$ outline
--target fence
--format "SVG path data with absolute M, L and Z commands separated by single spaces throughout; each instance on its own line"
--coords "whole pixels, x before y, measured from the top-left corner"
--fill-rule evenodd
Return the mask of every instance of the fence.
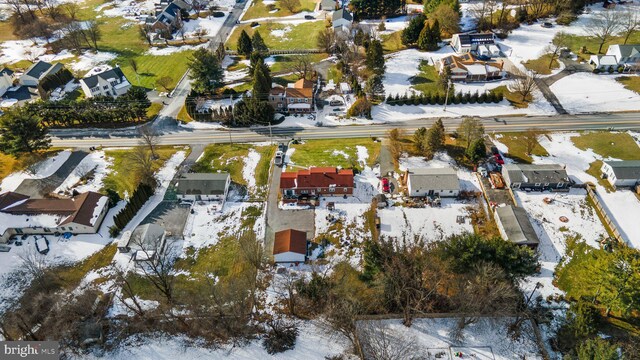
M 294 49 L 290 50 L 270 50 L 265 54 L 270 55 L 277 55 L 298 54 L 310 54 L 325 53 L 325 51 L 320 49 Z M 228 49 L 226 52 L 229 55 L 238 55 L 237 51 Z
M 588 183 L 585 187 L 588 195 L 595 205 L 596 209 L 601 215 L 609 229 L 611 229 L 611 232 L 615 239 L 620 243 L 624 243 L 624 240 L 616 224 L 612 219 L 609 214 L 604 207 L 598 197 L 594 184 Z

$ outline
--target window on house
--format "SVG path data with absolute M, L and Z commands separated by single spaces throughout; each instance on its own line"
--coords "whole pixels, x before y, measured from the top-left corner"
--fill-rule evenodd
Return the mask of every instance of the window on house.
M 540 187 L 541 183 L 535 183 L 535 187 Z
M 335 188 L 331 187 L 330 189 L 329 187 L 329 192 L 335 192 Z
M 348 188 L 344 187 L 346 188 L 343 188 L 343 190 L 345 193 L 348 192 Z
M 306 190 L 301 190 L 300 193 L 302 194 L 306 194 L 309 192 Z
M 106 84 L 104 87 L 103 85 L 103 90 L 108 90 L 109 88 Z

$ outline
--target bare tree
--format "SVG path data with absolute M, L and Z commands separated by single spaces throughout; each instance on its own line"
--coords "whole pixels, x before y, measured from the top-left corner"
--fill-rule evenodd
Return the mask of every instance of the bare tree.
M 97 42 L 101 39 L 102 34 L 98 22 L 95 20 L 90 20 L 85 22 L 86 25 L 84 31 L 87 37 L 90 42 L 89 45 L 93 47 L 97 52 L 98 46 Z
M 301 78 L 306 79 L 308 75 L 312 72 L 313 68 L 313 63 L 311 58 L 309 54 L 303 54 L 299 55 L 293 55 L 293 71 Z
M 362 348 L 358 334 L 356 322 L 358 316 L 363 313 L 363 305 L 355 301 L 344 298 L 335 298 L 334 296 L 328 306 L 324 319 L 331 330 L 339 333 L 346 337 L 351 343 L 361 359 L 365 358 L 362 352 Z
M 296 309 L 297 301 L 296 282 L 301 279 L 296 271 L 287 269 L 286 273 L 275 275 L 275 286 L 274 287 L 279 297 L 285 301 L 288 313 L 292 316 L 297 316 Z
M 158 156 L 156 152 L 156 149 L 160 141 L 159 135 L 155 129 L 150 125 L 146 125 L 139 128 L 140 140 L 142 145 L 147 147 L 151 153 L 153 159 L 158 159 Z
M 261 270 L 265 268 L 266 258 L 264 248 L 262 242 L 256 237 L 256 233 L 252 231 L 243 231 L 240 235 L 238 240 L 242 256 L 247 262 L 257 270 Z
M 395 128 L 388 131 L 387 134 L 389 141 L 388 147 L 393 159 L 394 163 L 398 162 L 402 154 L 403 149 L 401 141 L 404 136 L 404 130 L 397 128 Z
M 332 28 L 325 28 L 319 32 L 317 36 L 316 41 L 318 47 L 326 52 L 326 53 L 333 54 L 336 48 L 336 35 Z
M 494 0 L 483 0 L 478 3 L 474 4 L 470 9 L 471 16 L 475 19 L 477 26 L 478 30 L 486 30 L 491 28 L 493 23 L 492 16 L 491 16 L 494 12 L 497 5 Z
M 21 268 L 28 274 L 32 277 L 33 281 L 37 283 L 42 287 L 46 287 L 47 276 L 47 272 L 50 267 L 50 264 L 46 256 L 41 254 L 37 251 L 35 247 L 32 247 L 26 251 L 22 253 L 18 256 L 21 262 Z
M 78 19 L 78 13 L 80 9 L 77 3 L 72 2 L 68 2 L 60 6 L 64 9 L 63 10 L 68 16 L 71 21 L 77 21 Z
M 484 134 L 485 129 L 480 119 L 476 118 L 469 117 L 465 117 L 462 121 L 457 130 L 458 135 L 465 143 L 465 149 L 469 149 L 472 143 L 481 138 Z
M 620 25 L 621 29 L 621 32 L 624 37 L 624 44 L 626 45 L 629 39 L 632 34 L 639 30 L 640 26 L 640 14 L 636 11 L 629 9 L 622 14 L 621 19 Z
M 527 101 L 527 97 L 532 94 L 539 76 L 538 74 L 532 71 L 523 71 L 518 69 L 513 72 L 513 79 L 508 86 L 509 90 L 518 93 L 521 97 L 521 101 Z
M 151 152 L 147 148 L 148 144 L 144 143 L 145 146 L 136 147 L 133 151 L 129 153 L 128 158 L 131 163 L 131 171 L 135 172 L 141 183 L 149 185 L 154 189 L 157 185 L 157 179 L 155 178 L 154 163 L 154 157 Z
M 149 46 L 152 46 L 152 41 L 153 29 L 148 25 L 139 25 L 138 32 L 140 38 L 147 42 Z
M 131 239 L 131 244 L 135 245 L 138 250 L 149 261 L 142 261 L 138 267 L 141 271 L 143 278 L 155 287 L 159 292 L 163 294 L 169 304 L 174 304 L 174 288 L 176 272 L 174 267 L 175 249 L 168 243 L 163 245 L 164 237 L 152 239 L 137 237 Z
M 181 26 L 177 31 L 180 36 L 181 39 L 183 44 L 186 42 L 185 35 L 186 37 L 186 28 L 185 26 Z
M 5 0 L 5 3 L 10 6 L 13 11 L 19 18 L 22 22 L 26 22 L 25 14 L 23 12 L 22 4 L 22 0 Z
M 131 283 L 127 277 L 127 272 L 117 265 L 112 264 L 111 268 L 113 275 L 114 273 L 115 284 L 121 289 L 118 295 L 115 295 L 118 299 L 127 309 L 131 311 L 135 314 L 139 316 L 144 316 L 145 312 L 138 300 L 134 291 Z M 131 302 L 126 301 L 126 299 L 131 299 Z
M 585 29 L 586 33 L 599 41 L 598 53 L 601 53 L 604 44 L 612 38 L 621 29 L 622 19 L 622 12 L 611 10 L 604 10 L 594 14 L 591 20 Z
M 284 8 L 290 12 L 294 12 L 301 7 L 301 5 L 300 0 L 279 0 L 279 4 Z
M 551 69 L 553 65 L 554 60 L 558 59 L 560 54 L 561 50 L 569 45 L 570 40 L 570 36 L 566 33 L 561 31 L 555 36 L 551 44 L 547 45 L 545 49 L 550 55 L 549 69 Z
M 198 28 L 194 33 L 194 34 L 198 39 L 200 41 L 203 39 L 201 38 L 205 36 L 208 34 L 208 30 L 203 28 Z
M 358 334 L 361 344 L 363 353 L 366 359 L 377 360 L 387 360 L 422 359 L 421 355 L 416 355 L 420 352 L 416 344 L 416 340 L 414 336 L 405 337 L 396 335 L 392 329 L 381 321 L 372 320 L 370 321 L 360 321 L 358 324 Z

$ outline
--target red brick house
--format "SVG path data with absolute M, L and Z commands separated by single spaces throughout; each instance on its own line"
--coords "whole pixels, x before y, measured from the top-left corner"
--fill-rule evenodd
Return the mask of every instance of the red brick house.
M 283 202 L 288 203 L 294 202 L 303 203 L 314 203 L 319 196 L 352 196 L 354 188 L 354 175 L 353 170 L 340 170 L 334 167 L 313 167 L 307 170 L 302 170 L 295 172 L 283 172 L 281 175 L 280 186 Z
M 313 94 L 314 86 L 313 82 L 305 79 L 300 79 L 294 83 L 285 88 L 280 86 L 276 86 L 271 89 L 269 96 L 269 103 L 273 106 L 276 111 L 280 112 L 284 111 L 292 113 L 309 113 L 313 111 Z

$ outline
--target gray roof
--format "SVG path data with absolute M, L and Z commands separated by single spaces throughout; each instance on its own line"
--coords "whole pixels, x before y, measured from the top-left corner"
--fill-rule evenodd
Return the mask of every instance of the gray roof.
M 510 206 L 498 207 L 495 210 L 497 220 L 501 223 L 507 238 L 506 240 L 513 242 L 520 245 L 538 245 L 540 241 L 531 223 L 525 210 L 519 207 Z
M 147 223 L 149 224 L 140 225 L 132 232 L 130 240 L 130 247 L 141 250 L 153 251 L 157 251 L 161 244 L 161 239 L 165 232 L 164 228 L 156 224 L 152 223 Z
M 13 75 L 14 71 L 5 67 L 4 69 L 3 67 L 1 71 L 0 69 L 0 75 L 2 75 L 6 74 L 10 76 Z
M 333 12 L 332 17 L 332 21 L 335 21 L 339 19 L 344 19 L 350 21 L 354 20 L 353 19 L 352 15 L 347 11 L 343 8 L 342 8 Z
M 474 33 L 472 34 L 457 34 L 461 45 L 482 44 L 494 43 L 494 33 Z
M 43 61 L 39 61 L 34 64 L 26 71 L 25 75 L 26 75 L 39 79 L 43 73 L 50 69 L 53 65 L 49 63 Z
M 229 178 L 229 173 L 187 173 L 182 175 L 177 181 L 176 187 L 179 194 L 188 195 L 222 195 L 226 192 L 227 182 Z
M 603 161 L 611 167 L 617 179 L 621 180 L 626 179 L 640 179 L 640 160 L 631 160 L 627 161 Z
M 335 10 L 337 4 L 335 0 L 322 0 L 320 6 L 321 4 L 321 9 L 326 11 L 327 10 Z
M 619 48 L 621 57 L 633 57 L 637 56 L 640 52 L 640 45 L 617 45 Z
M 104 80 L 114 79 L 116 78 L 121 80 L 126 78 L 122 71 L 119 67 L 116 67 L 98 74 L 96 74 L 81 80 L 90 88 L 92 88 L 98 85 L 98 79 L 101 78 Z
M 564 183 L 569 181 L 567 173 L 563 166 L 558 164 L 507 164 L 503 166 L 503 174 L 506 170 L 508 177 L 508 181 L 511 183 Z
M 452 168 L 416 168 L 412 169 L 408 169 L 410 183 L 412 188 L 417 189 L 457 190 L 460 190 L 460 185 L 456 170 Z

